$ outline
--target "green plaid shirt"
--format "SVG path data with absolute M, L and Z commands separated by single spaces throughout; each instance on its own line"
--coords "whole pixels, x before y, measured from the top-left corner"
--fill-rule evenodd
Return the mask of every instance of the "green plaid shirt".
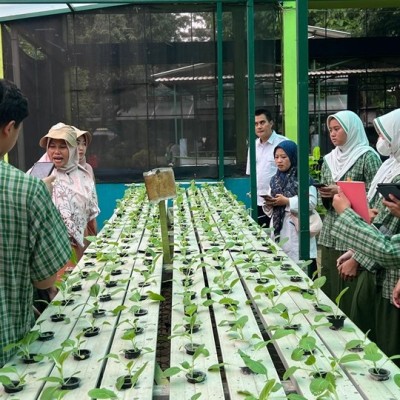
M 374 268 L 380 268 L 377 275 L 376 283 L 382 286 L 382 297 L 391 301 L 392 290 L 400 277 L 400 236 L 399 234 L 388 237 L 379 232 L 376 228 L 368 224 L 351 209 L 346 209 L 337 219 L 332 229 L 332 235 L 344 241 L 348 247 L 360 253 L 368 259 L 375 261 Z
M 375 152 L 369 151 L 359 157 L 355 163 L 344 175 L 340 180 L 343 181 L 350 179 L 353 181 L 364 181 L 367 189 L 368 189 L 375 175 L 381 164 L 381 161 Z M 328 200 L 329 206 L 327 209 L 327 213 L 324 218 L 322 230 L 319 235 L 319 239 L 318 244 L 341 251 L 345 251 L 348 250 L 348 246 L 339 239 L 332 236 L 331 231 L 338 215 L 331 205 L 331 200 Z M 324 159 L 321 170 L 321 182 L 329 185 L 335 183 L 332 178 L 331 172 Z
M 374 225 L 379 226 L 381 231 L 385 234 L 389 236 L 400 233 L 400 219 L 392 215 L 388 210 L 382 203 L 382 198 L 377 191 L 376 193 L 370 202 L 370 207 L 378 209 L 378 214 L 374 220 Z M 354 258 L 362 267 L 372 272 L 372 271 L 379 270 L 380 266 L 374 260 L 367 256 L 362 252 L 355 252 Z M 381 273 L 377 275 L 377 283 L 382 285 L 382 280 L 387 278 L 385 273 Z M 400 183 L 400 174 L 391 180 L 394 183 Z M 397 282 L 398 278 L 396 273 L 394 274 L 397 276 L 392 278 L 397 280 L 394 284 Z M 391 281 L 390 285 L 393 283 Z
M 0 160 L 0 367 L 9 360 L 13 352 L 6 352 L 2 349 L 8 344 L 18 341 L 31 329 L 34 321 L 32 305 L 33 299 L 33 290 L 32 281 L 42 281 L 54 275 L 58 270 L 70 257 L 71 249 L 66 229 L 60 215 L 54 206 L 46 186 L 36 178 L 29 176 Z

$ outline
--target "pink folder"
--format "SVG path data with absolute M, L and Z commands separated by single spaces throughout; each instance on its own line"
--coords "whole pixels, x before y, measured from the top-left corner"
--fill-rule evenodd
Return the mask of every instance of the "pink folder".
M 351 204 L 352 209 L 358 214 L 369 224 L 371 223 L 369 215 L 368 207 L 368 203 L 366 195 L 366 191 L 365 182 L 357 181 L 338 181 L 337 184 L 349 200 Z

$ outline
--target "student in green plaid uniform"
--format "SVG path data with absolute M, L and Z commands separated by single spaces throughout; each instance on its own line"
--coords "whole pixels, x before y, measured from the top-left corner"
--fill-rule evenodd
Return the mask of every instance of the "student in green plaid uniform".
M 368 194 L 372 201 L 377 207 L 377 215 L 373 221 L 374 225 L 379 226 L 382 233 L 393 240 L 387 239 L 372 227 L 367 226 L 367 232 L 374 231 L 370 237 L 365 237 L 365 228 L 363 224 L 356 224 L 351 216 L 341 215 L 332 230 L 333 235 L 346 243 L 352 251 L 353 264 L 362 266 L 362 271 L 358 277 L 350 317 L 365 332 L 371 329 L 370 339 L 376 342 L 383 351 L 389 355 L 400 354 L 400 312 L 393 300 L 392 294 L 395 287 L 400 278 L 399 257 L 398 252 L 393 246 L 397 243 L 396 238 L 400 231 L 400 213 L 396 214 L 396 203 L 386 201 L 382 202 L 382 197 L 376 193 L 376 186 L 378 182 L 400 182 L 400 108 L 374 120 L 374 124 L 380 136 L 377 146 L 377 149 L 385 155 L 391 156 L 380 168 Z M 334 199 L 334 205 L 338 213 L 342 213 L 348 206 L 342 195 Z M 353 278 L 355 274 L 355 269 L 344 268 L 340 267 L 340 273 L 345 278 Z M 343 228 L 343 224 L 347 226 L 349 220 L 356 228 L 349 230 Z M 389 243 L 388 247 L 382 251 L 382 243 Z M 389 205 L 390 213 L 384 206 Z M 369 193 L 374 190 L 376 194 Z M 383 145 L 382 141 L 388 143 Z
M 327 277 L 327 281 L 323 288 L 324 291 L 333 301 L 345 286 L 351 286 L 342 300 L 341 307 L 346 314 L 350 313 L 352 299 L 355 283 L 344 281 L 337 273 L 337 260 L 348 248 L 346 244 L 332 236 L 331 231 L 337 217 L 336 213 L 332 206 L 332 198 L 338 191 L 337 181 L 351 180 L 356 181 L 364 181 L 368 189 L 381 163 L 380 157 L 370 146 L 361 120 L 354 112 L 346 110 L 327 117 L 327 123 L 331 140 L 335 148 L 328 154 L 324 158 L 321 170 L 321 182 L 328 186 L 318 189 L 324 205 L 327 209 L 327 213 L 324 219 L 323 227 L 319 237 L 319 243 L 321 247 L 321 274 Z
M 13 148 L 18 138 L 22 120 L 28 115 L 28 101 L 13 83 L 6 80 L 0 80 L 0 368 L 13 356 L 13 351 L 3 351 L 6 345 L 19 341 L 31 328 L 34 322 L 33 307 L 33 286 L 43 289 L 49 287 L 54 283 L 58 269 L 70 258 L 71 250 L 65 226 L 58 212 L 54 206 L 45 184 L 36 178 L 25 174 L 2 160 L 5 154 Z

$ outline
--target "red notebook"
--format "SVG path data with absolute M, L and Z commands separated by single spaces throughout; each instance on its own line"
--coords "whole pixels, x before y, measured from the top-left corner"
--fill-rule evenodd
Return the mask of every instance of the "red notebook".
M 369 215 L 368 207 L 368 203 L 366 195 L 366 191 L 365 182 L 357 181 L 338 181 L 337 184 L 349 200 L 351 204 L 352 209 L 358 214 L 369 224 L 371 223 Z

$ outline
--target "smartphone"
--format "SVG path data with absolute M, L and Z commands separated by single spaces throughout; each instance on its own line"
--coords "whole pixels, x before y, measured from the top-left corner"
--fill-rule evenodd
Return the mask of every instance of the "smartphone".
M 34 176 L 40 179 L 42 179 L 50 175 L 52 172 L 54 168 L 54 164 L 51 162 L 38 162 L 33 165 L 33 166 L 31 170 L 30 175 Z
M 265 195 L 263 194 L 259 196 L 265 199 L 263 200 L 273 200 L 273 197 L 269 195 Z
M 329 186 L 327 185 L 322 183 L 316 182 L 315 181 L 312 185 L 317 188 L 321 188 Z
M 400 200 L 400 184 L 390 183 L 378 183 L 376 191 L 377 190 L 387 201 L 393 201 L 389 198 L 389 194 L 393 195 Z

